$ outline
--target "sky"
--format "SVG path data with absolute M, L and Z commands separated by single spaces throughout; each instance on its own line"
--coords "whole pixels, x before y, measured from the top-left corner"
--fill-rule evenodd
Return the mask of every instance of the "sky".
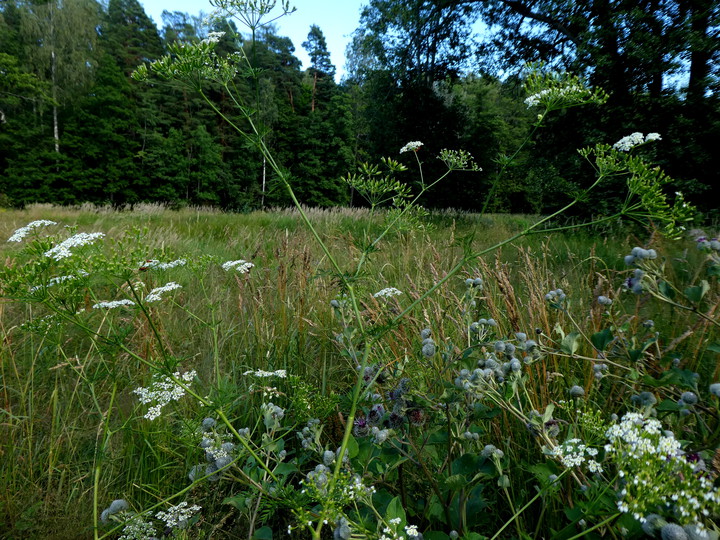
M 296 12 L 278 19 L 275 23 L 279 29 L 278 33 L 291 39 L 296 49 L 295 54 L 303 63 L 303 68 L 309 67 L 309 59 L 301 44 L 307 39 L 307 35 L 312 24 L 318 25 L 324 33 L 331 56 L 331 60 L 336 67 L 338 80 L 344 75 L 345 49 L 351 38 L 351 34 L 358 26 L 361 8 L 367 0 L 291 0 L 291 6 L 297 7 Z M 208 15 L 214 9 L 207 0 L 140 0 L 146 12 L 158 26 L 162 26 L 162 10 L 185 12 L 197 16 L 201 11 Z

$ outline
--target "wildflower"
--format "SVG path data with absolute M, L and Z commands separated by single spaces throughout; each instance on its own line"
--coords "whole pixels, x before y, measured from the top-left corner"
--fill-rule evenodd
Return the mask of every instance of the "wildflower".
M 142 404 L 154 403 L 143 417 L 149 420 L 153 420 L 159 416 L 163 407 L 172 401 L 177 401 L 185 395 L 185 387 L 176 381 L 181 381 L 189 384 L 198 374 L 193 370 L 182 374 L 175 372 L 172 377 L 166 376 L 156 377 L 149 388 L 140 387 L 133 390 L 133 393 L 138 395 Z
M 613 145 L 613 148 L 620 151 L 626 152 L 634 147 L 646 142 L 645 138 L 641 132 L 635 132 L 630 135 L 624 137 L 618 141 Z
M 347 519 L 342 516 L 338 521 L 336 527 L 333 532 L 333 540 L 350 540 L 351 531 Z
M 123 306 L 133 306 L 137 304 L 129 299 L 122 299 L 120 300 L 108 301 L 104 301 L 97 303 L 92 306 L 92 309 L 99 309 L 103 308 L 108 309 L 112 309 Z
M 576 398 L 581 397 L 585 395 L 585 391 L 584 390 L 581 386 L 575 385 L 569 389 L 569 393 L 571 397 Z
M 101 520 L 103 523 L 107 523 L 110 516 L 127 510 L 129 509 L 129 504 L 123 499 L 117 499 L 112 502 L 101 514 Z
M 243 375 L 252 375 L 257 377 L 266 378 L 270 377 L 287 378 L 287 370 L 278 370 L 271 372 L 266 371 L 262 370 L 250 370 L 243 373 Z
M 714 383 L 709 386 L 709 390 L 711 394 L 717 397 L 720 397 L 720 383 Z
M 71 248 L 80 247 L 91 244 L 96 240 L 105 236 L 104 233 L 96 232 L 98 233 L 79 233 L 65 240 L 43 254 L 47 257 L 52 258 L 58 261 L 71 256 L 72 255 Z
M 129 524 L 124 527 L 123 533 L 118 540 L 135 540 L 139 539 L 148 540 L 156 537 L 157 532 L 154 526 L 150 523 L 146 521 L 140 516 L 136 516 Z
M 419 141 L 411 141 L 413 142 L 408 142 L 406 145 L 401 148 L 400 153 L 404 153 L 410 151 L 417 152 L 423 145 L 423 143 Z
M 696 394 L 692 392 L 685 392 L 681 394 L 681 399 L 685 404 L 692 405 L 693 405 L 697 403 L 698 399 Z
M 373 296 L 376 298 L 388 298 L 393 296 L 397 296 L 403 294 L 401 291 L 393 287 L 388 287 L 390 288 L 385 288 L 377 292 Z
M 54 225 L 57 225 L 57 223 L 53 221 L 47 220 L 38 220 L 31 222 L 25 226 L 16 230 L 6 242 L 21 242 L 25 237 L 31 233 L 33 229 Z
M 610 305 L 612 304 L 612 300 L 606 296 L 600 295 L 602 296 L 598 296 L 597 300 L 599 304 L 604 305 Z
M 46 285 L 47 288 L 54 286 L 54 285 L 68 281 L 76 280 L 89 275 L 86 271 L 80 270 L 77 275 L 68 275 L 55 277 L 50 279 Z M 29 289 L 29 292 L 34 292 L 42 288 L 42 286 L 34 286 Z
M 160 301 L 162 299 L 161 295 L 167 292 L 181 288 L 182 286 L 174 282 L 170 282 L 165 285 L 161 287 L 155 288 L 151 290 L 149 294 L 145 296 L 145 302 L 149 303 L 154 302 Z
M 218 43 L 220 40 L 225 34 L 226 33 L 221 31 L 219 32 L 209 32 L 207 37 L 201 41 L 203 42 L 201 43 Z
M 560 288 L 551 291 L 545 295 L 545 300 L 554 303 L 562 303 L 566 299 L 566 295 L 562 289 Z
M 249 272 L 255 265 L 253 263 L 240 259 L 242 260 L 228 261 L 222 264 L 222 268 L 227 272 L 234 269 L 239 273 L 244 274 Z
M 688 536 L 680 525 L 673 523 L 669 523 L 662 527 L 661 531 L 661 536 L 662 540 L 688 540 Z
M 197 512 L 201 510 L 201 506 L 195 505 L 189 507 L 187 502 L 183 501 L 177 505 L 169 508 L 167 512 L 161 511 L 156 514 L 156 517 L 164 522 L 168 528 L 175 528 L 173 527 L 183 528 L 187 525 L 187 521 Z
M 179 259 L 167 263 L 163 263 L 157 260 L 152 259 L 143 262 L 139 265 L 139 269 L 142 270 L 154 269 L 165 270 L 171 269 L 180 266 L 184 266 L 188 263 L 186 259 Z
M 202 422 L 202 426 L 203 430 L 209 430 L 213 428 L 216 424 L 216 420 L 214 418 L 208 417 L 209 418 L 205 418 Z

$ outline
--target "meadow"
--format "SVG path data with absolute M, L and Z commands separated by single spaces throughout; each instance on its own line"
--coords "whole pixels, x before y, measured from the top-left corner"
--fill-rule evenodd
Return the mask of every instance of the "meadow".
M 280 536 L 442 540 L 460 538 L 717 538 L 720 503 L 720 379 L 718 326 L 720 246 L 712 229 L 688 231 L 671 241 L 653 227 L 608 220 L 590 228 L 556 230 L 567 222 L 550 221 L 528 232 L 540 216 L 435 212 L 387 227 L 389 212 L 360 209 L 302 209 L 313 228 L 296 209 L 238 214 L 147 205 L 121 211 L 91 206 L 72 208 L 37 205 L 0 213 L 0 239 L 0 253 L 5 263 L 0 280 L 2 419 L 0 423 L 0 535 L 4 538 L 243 538 L 265 540 Z

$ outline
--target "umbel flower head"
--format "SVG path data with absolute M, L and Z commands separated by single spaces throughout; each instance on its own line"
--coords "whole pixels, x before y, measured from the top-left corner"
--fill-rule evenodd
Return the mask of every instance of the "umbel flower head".
M 20 242 L 34 230 L 34 229 L 53 225 L 57 225 L 57 223 L 53 221 L 47 220 L 37 220 L 29 223 L 25 226 L 16 230 L 7 241 L 10 242 Z
M 404 153 L 410 151 L 417 152 L 423 145 L 423 143 L 419 141 L 413 141 L 409 142 L 401 148 L 400 153 Z

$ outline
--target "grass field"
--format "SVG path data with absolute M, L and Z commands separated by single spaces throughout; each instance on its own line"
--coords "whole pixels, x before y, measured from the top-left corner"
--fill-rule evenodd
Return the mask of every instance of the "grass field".
M 420 229 L 397 230 L 367 251 L 368 239 L 383 229 L 383 216 L 358 209 L 306 210 L 337 265 L 350 276 L 357 310 L 343 292 L 337 272 L 295 210 L 229 214 L 203 209 L 169 210 L 157 205 L 119 212 L 104 208 L 33 207 L 0 213 L 0 238 L 38 219 L 58 223 L 32 230 L 22 242 L 0 243 L 3 260 L 1 317 L 0 534 L 3 538 L 153 537 L 126 529 L 143 519 L 163 534 L 161 511 L 182 501 L 202 507 L 183 522 L 165 521 L 167 535 L 180 538 L 267 538 L 292 535 L 334 534 L 335 538 L 368 537 L 483 538 L 586 538 L 658 536 L 671 525 L 714 528 L 720 501 L 716 488 L 720 439 L 718 351 L 718 249 L 698 249 L 695 237 L 671 242 L 650 230 L 618 224 L 587 230 L 532 234 L 465 263 L 456 275 L 446 276 L 469 253 L 478 253 L 524 230 L 539 218 L 519 215 L 432 214 Z M 667 453 L 658 470 L 628 462 L 627 452 L 606 447 L 608 429 L 628 412 L 635 412 L 673 432 L 684 452 Z M 137 388 L 158 389 L 159 382 L 186 395 L 169 398 L 158 417 L 151 420 Z M 106 234 L 58 259 L 47 254 L 66 237 L 79 232 Z M 673 494 L 698 489 L 711 495 L 685 515 Z M 627 266 L 623 259 L 637 245 L 658 255 Z M 620 472 L 648 478 L 650 492 L 630 489 Z M 242 260 L 255 265 L 247 271 L 224 270 L 221 263 Z M 586 455 L 568 440 L 579 440 L 600 453 Z M 642 521 L 652 513 L 663 517 L 654 529 Z M 180 286 L 156 293 L 160 301 L 151 301 L 152 291 L 170 283 Z M 639 284 L 636 295 L 624 285 L 635 275 Z M 375 295 L 390 286 L 402 292 L 396 296 Z M 569 465 L 563 458 L 574 452 L 582 463 Z M 347 493 L 356 480 L 368 491 Z M 120 300 L 127 305 L 108 308 L 101 303 Z M 367 263 L 356 273 L 356 261 L 367 255 Z M 686 474 L 702 461 L 705 472 Z M 335 460 L 341 447 L 350 459 Z

